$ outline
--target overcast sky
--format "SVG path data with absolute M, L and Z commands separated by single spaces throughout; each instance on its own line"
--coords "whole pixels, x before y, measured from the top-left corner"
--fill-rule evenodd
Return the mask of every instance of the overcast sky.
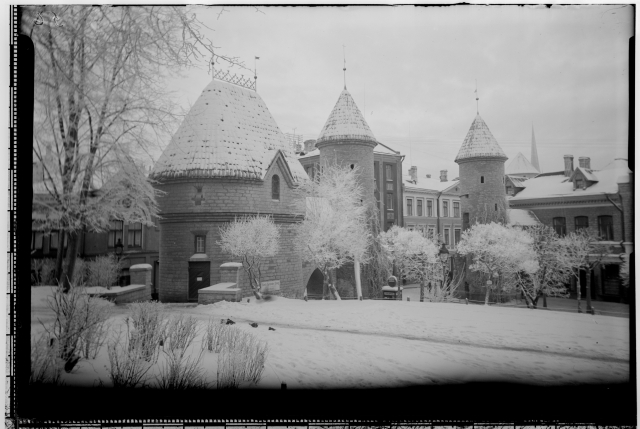
M 632 6 L 582 6 L 543 6 L 357 7 L 259 7 L 241 7 L 219 6 L 197 9 L 198 18 L 214 30 L 209 35 L 221 54 L 241 57 L 251 69 L 257 55 L 258 91 L 283 132 L 303 134 L 305 139 L 316 139 L 343 88 L 343 44 L 346 48 L 346 84 L 377 139 L 405 155 L 404 173 L 415 164 L 420 176 L 430 173 L 437 178 L 440 169 L 448 169 L 450 180 L 459 174 L 454 159 L 476 114 L 475 86 L 477 78 L 480 114 L 509 158 L 522 151 L 530 159 L 531 130 L 534 125 L 541 167 L 545 172 L 563 170 L 563 155 L 590 156 L 592 168 L 600 169 L 616 157 L 627 157 L 629 71 L 628 42 L 632 32 Z M 171 82 L 186 108 L 193 104 L 211 78 L 204 62 L 200 69 L 191 69 L 184 78 Z

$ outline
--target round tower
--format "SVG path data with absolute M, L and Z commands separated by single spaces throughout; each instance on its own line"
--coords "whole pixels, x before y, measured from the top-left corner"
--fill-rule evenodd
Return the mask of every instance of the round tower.
M 320 166 L 332 164 L 345 165 L 359 169 L 359 182 L 363 188 L 365 197 L 372 206 L 375 202 L 374 191 L 374 158 L 373 149 L 377 145 L 377 141 L 349 92 L 344 89 L 323 128 L 315 144 L 320 153 Z
M 461 193 L 461 207 L 463 219 L 463 230 L 476 223 L 508 222 L 506 194 L 504 180 L 506 156 L 480 115 L 477 115 L 472 124 L 455 160 L 459 167 L 459 174 Z

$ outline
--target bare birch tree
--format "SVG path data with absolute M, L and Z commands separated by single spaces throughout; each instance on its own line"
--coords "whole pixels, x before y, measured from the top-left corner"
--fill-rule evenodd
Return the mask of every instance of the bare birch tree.
M 154 149 L 167 140 L 176 124 L 178 110 L 167 90 L 165 79 L 202 60 L 208 64 L 213 57 L 214 45 L 205 37 L 204 26 L 187 7 L 136 6 L 132 7 L 47 5 L 24 8 L 22 32 L 31 36 L 35 47 L 34 157 L 42 166 L 43 207 L 35 207 L 41 218 L 37 221 L 40 229 L 60 229 L 60 249 L 56 267 L 56 280 L 64 279 L 66 291 L 73 274 L 80 233 L 84 229 L 99 231 L 105 229 L 111 214 L 109 207 L 118 207 L 116 219 L 152 224 L 157 209 L 154 190 L 146 179 L 146 172 L 133 161 L 144 156 L 151 158 Z M 111 178 L 115 177 L 108 192 L 104 192 L 102 198 L 91 200 L 91 193 Z M 68 266 L 63 268 L 62 254 L 66 235 L 69 239 Z M 217 57 L 234 62 L 235 58 Z

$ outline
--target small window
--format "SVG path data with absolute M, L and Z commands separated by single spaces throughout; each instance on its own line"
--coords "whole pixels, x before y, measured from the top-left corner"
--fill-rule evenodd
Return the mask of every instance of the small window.
M 386 206 L 387 210 L 393 210 L 393 194 L 387 194 L 387 202 Z
M 610 241 L 614 240 L 613 227 L 613 218 L 609 214 L 604 216 L 599 216 L 598 219 L 599 233 L 601 240 Z
M 582 229 L 587 229 L 589 225 L 587 216 L 579 216 L 575 217 L 575 230 L 578 231 Z
M 38 250 L 42 249 L 43 245 L 43 232 L 39 231 L 32 231 L 31 250 Z
M 351 164 L 350 165 L 350 169 L 353 170 L 355 168 L 355 164 L 353 163 Z
M 204 235 L 196 235 L 195 238 L 195 252 L 193 253 L 198 253 L 202 254 L 206 253 L 206 236 Z
M 506 186 L 506 191 L 507 195 L 511 195 L 512 197 L 513 193 L 513 187 L 511 186 Z
M 108 244 L 109 247 L 115 247 L 119 240 L 121 243 L 123 239 L 123 221 L 116 220 L 112 220 L 109 227 Z
M 433 226 L 428 226 L 427 233 L 427 238 L 432 239 L 434 238 L 435 234 L 435 227 Z
M 485 183 L 484 178 L 484 176 L 481 176 L 480 181 L 480 183 Z
M 584 182 L 585 181 L 581 178 L 576 178 L 576 189 L 581 189 L 585 187 Z
M 423 217 L 423 201 L 422 199 L 418 199 L 417 202 L 417 216 L 421 217 L 422 215 Z
M 454 202 L 453 205 L 454 212 L 454 216 L 455 218 L 459 218 L 460 216 L 460 203 L 458 202 Z
M 130 223 L 128 227 L 128 241 L 127 243 L 128 247 L 142 247 L 142 225 L 139 221 L 135 223 Z
M 413 231 L 415 228 L 415 226 L 413 225 L 407 225 L 407 229 L 411 231 Z
M 461 238 L 461 230 L 459 229 L 454 229 L 454 244 L 456 247 L 459 243 Z
M 392 166 L 390 165 L 385 165 L 386 179 L 388 181 L 393 181 Z
M 409 198 L 408 200 L 407 198 L 407 216 L 413 216 L 413 200 Z
M 497 211 L 498 211 L 498 204 L 496 203 L 495 202 L 495 206 L 494 210 Z
M 444 243 L 446 246 L 450 245 L 450 230 L 449 228 L 445 228 L 444 231 Z
M 449 217 L 449 202 L 445 200 L 443 202 L 443 217 Z
M 394 189 L 393 183 L 387 183 L 386 188 L 387 191 L 393 191 Z
M 427 200 L 427 217 L 433 217 L 433 201 L 431 200 Z
M 555 217 L 557 218 L 553 218 L 553 227 L 558 236 L 562 237 L 566 235 L 566 221 L 564 217 Z
M 272 200 L 280 200 L 280 181 L 278 176 L 276 175 L 275 174 L 272 178 Z

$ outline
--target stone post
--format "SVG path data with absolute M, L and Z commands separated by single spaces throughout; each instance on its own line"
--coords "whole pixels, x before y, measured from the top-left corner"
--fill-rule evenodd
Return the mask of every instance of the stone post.
M 136 264 L 129 268 L 130 277 L 130 281 L 131 285 L 138 285 L 142 284 L 146 286 L 146 290 L 145 294 L 149 294 L 147 299 L 151 299 L 151 295 L 154 291 L 152 289 L 152 266 L 149 264 Z

